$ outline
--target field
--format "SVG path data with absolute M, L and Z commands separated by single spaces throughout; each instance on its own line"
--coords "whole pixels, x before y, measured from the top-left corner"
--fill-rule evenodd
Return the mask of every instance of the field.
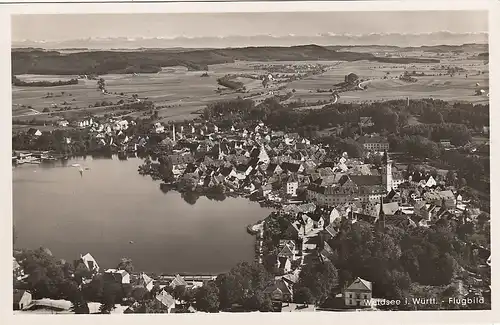
M 296 90 L 295 97 L 299 97 L 306 101 L 324 100 L 329 97 L 327 93 L 316 93 L 317 89 L 330 89 L 336 84 L 344 81 L 344 76 L 352 72 L 358 75 L 360 79 L 367 80 L 362 84 L 367 86 L 367 90 L 349 91 L 341 94 L 339 102 L 348 102 L 379 101 L 393 99 L 415 99 L 428 97 L 451 101 L 465 101 L 475 103 L 487 103 L 489 99 L 485 96 L 475 96 L 477 82 L 481 89 L 489 89 L 488 66 L 479 61 L 444 61 L 438 65 L 420 64 L 397 65 L 393 64 L 382 64 L 365 61 L 341 63 L 325 73 L 320 75 L 290 83 L 289 87 Z M 440 65 L 450 65 L 462 67 L 468 71 L 467 79 L 465 73 L 457 74 L 452 77 L 448 75 L 439 76 L 443 71 L 430 69 Z M 415 77 L 418 81 L 414 83 L 410 83 L 399 80 L 399 76 L 406 71 L 428 74 L 438 74 L 434 76 L 419 76 Z M 481 71 L 487 71 L 483 74 L 476 75 Z
M 160 107 L 159 116 L 162 121 L 191 119 L 209 103 L 220 100 L 240 97 L 251 98 L 258 103 L 269 97 L 294 91 L 292 96 L 287 102 L 302 100 L 309 108 L 319 108 L 323 106 L 318 101 L 328 103 L 334 101 L 330 89 L 343 82 L 346 75 L 354 73 L 359 77 L 365 90 L 353 90 L 342 92 L 338 101 L 342 103 L 353 102 L 368 102 L 395 99 L 407 99 L 432 98 L 450 101 L 463 101 L 475 103 L 488 103 L 489 81 L 488 65 L 484 61 L 471 59 L 471 53 L 453 55 L 438 53 L 408 52 L 405 56 L 432 58 L 440 57 L 441 63 L 416 63 L 406 64 L 384 63 L 369 61 L 281 61 L 277 62 L 239 61 L 232 63 L 210 65 L 207 72 L 208 76 L 202 77 L 203 71 L 189 71 L 184 66 L 164 68 L 159 73 L 115 74 L 103 75 L 108 93 L 99 92 L 96 80 L 80 80 L 78 84 L 53 87 L 13 87 L 12 97 L 13 101 L 12 114 L 14 119 L 19 120 L 41 119 L 49 121 L 55 119 L 54 114 L 67 118 L 88 112 L 98 115 L 102 115 L 110 111 L 111 107 L 89 107 L 104 101 L 115 103 L 121 100 L 127 101 L 136 93 L 139 98 L 151 100 Z M 243 83 L 246 89 L 245 93 L 230 90 L 218 85 L 217 79 L 230 74 L 235 80 Z M 29 81 L 43 81 L 67 80 L 78 76 L 38 75 L 18 75 L 19 79 Z M 289 76 L 300 76 L 300 69 L 306 69 L 315 65 L 326 67 L 326 72 L 314 74 L 298 80 L 290 81 Z M 265 89 L 258 77 L 271 72 L 278 77 Z M 412 83 L 398 79 L 405 71 L 423 75 L 412 76 L 418 80 Z M 466 69 L 451 76 L 446 70 L 447 67 Z M 297 73 L 286 72 L 290 66 L 297 67 Z M 487 92 L 483 95 L 475 95 L 477 89 L 483 89 Z M 130 116 L 136 117 L 143 113 L 131 113 Z M 63 113 L 59 111 L 61 107 L 67 107 Z

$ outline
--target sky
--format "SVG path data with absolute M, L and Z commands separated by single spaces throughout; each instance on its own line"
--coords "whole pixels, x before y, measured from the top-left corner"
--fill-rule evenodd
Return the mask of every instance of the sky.
M 448 31 L 457 33 L 480 32 L 488 32 L 487 11 L 416 11 L 390 12 L 317 12 L 273 13 L 163 14 L 100 14 L 16 15 L 12 16 L 12 41 L 28 40 L 37 41 L 60 41 L 86 38 L 125 37 L 131 38 L 146 37 L 156 37 L 173 38 L 182 36 L 187 37 L 215 37 L 264 35 L 283 36 L 291 34 L 303 36 L 312 36 L 323 33 L 347 34 L 393 33 L 426 33 L 440 31 Z

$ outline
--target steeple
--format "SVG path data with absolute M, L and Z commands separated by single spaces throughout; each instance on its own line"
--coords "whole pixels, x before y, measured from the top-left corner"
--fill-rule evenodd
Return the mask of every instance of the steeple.
M 383 184 L 386 188 L 386 191 L 389 192 L 391 191 L 393 187 L 392 176 L 392 162 L 389 157 L 387 150 L 384 150 L 384 153 L 382 158 L 382 162 L 383 166 L 382 169 L 383 171 L 382 176 Z
M 380 201 L 379 221 L 380 222 L 382 222 L 383 229 L 385 229 L 385 213 L 383 208 L 384 204 L 383 200 L 383 196 L 381 196 Z

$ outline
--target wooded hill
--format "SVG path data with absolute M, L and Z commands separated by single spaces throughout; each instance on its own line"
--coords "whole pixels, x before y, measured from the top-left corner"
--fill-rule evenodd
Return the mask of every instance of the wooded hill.
M 315 45 L 303 45 L 305 46 L 281 47 L 255 47 L 220 49 L 207 49 L 187 51 L 157 50 L 139 50 L 134 52 L 130 51 L 102 51 L 84 52 L 65 54 L 55 51 L 34 50 L 30 51 L 14 49 L 11 54 L 13 75 L 28 74 L 56 74 L 60 75 L 95 74 L 99 75 L 113 73 L 123 74 L 128 73 L 154 73 L 160 71 L 161 67 L 178 66 L 184 66 L 191 70 L 207 70 L 210 64 L 232 63 L 237 60 L 244 61 L 306 61 L 329 60 L 352 61 L 364 60 L 393 63 L 440 63 L 435 59 L 409 58 L 387 58 L 377 57 L 369 53 L 346 52 L 338 51 Z

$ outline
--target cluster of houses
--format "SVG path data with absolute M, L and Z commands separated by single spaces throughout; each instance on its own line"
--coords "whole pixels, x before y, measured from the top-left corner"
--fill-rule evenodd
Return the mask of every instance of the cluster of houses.
M 409 173 L 397 167 L 389 157 L 387 140 L 378 136 L 366 136 L 358 139 L 368 153 L 382 155 L 382 167 L 377 167 L 344 154 L 334 159 L 326 159 L 330 149 L 310 141 L 296 133 L 288 133 L 272 130 L 263 123 L 258 123 L 252 128 L 222 130 L 212 123 L 189 123 L 168 129 L 162 123 L 155 123 L 149 134 L 165 135 L 158 148 L 169 147 L 169 158 L 175 180 L 190 179 L 197 186 L 205 189 L 221 186 L 227 191 L 256 196 L 261 199 L 281 203 L 277 213 L 288 216 L 289 226 L 279 243 L 278 254 L 269 257 L 276 270 L 276 277 L 266 290 L 276 301 L 293 302 L 293 286 L 298 280 L 300 265 L 307 263 L 309 258 L 329 259 L 333 251 L 327 242 L 337 235 L 341 222 L 355 223 L 361 220 L 375 224 L 380 222 L 415 227 L 427 227 L 442 219 L 459 219 L 465 216 L 473 221 L 479 214 L 480 210 L 471 208 L 461 195 L 427 173 L 417 172 Z M 79 126 L 87 128 L 104 144 L 113 144 L 137 147 L 148 145 L 148 135 L 131 141 L 125 133 L 131 122 L 124 120 L 109 120 L 103 124 L 90 119 L 80 122 Z M 368 296 L 371 300 L 371 282 L 357 278 L 342 294 L 346 306 L 362 306 Z M 104 271 L 104 275 L 117 282 L 142 287 L 151 292 L 156 281 L 146 274 L 132 275 L 123 270 L 109 269 Z M 175 308 L 175 299 L 162 287 L 155 300 L 169 311 Z M 98 264 L 89 253 L 80 257 L 80 264 L 94 273 L 100 272 Z M 177 276 L 165 285 L 200 286 L 203 282 L 187 283 L 182 277 Z M 138 306 L 131 305 L 129 312 Z
M 154 294 L 153 302 L 157 305 L 156 307 L 163 310 L 167 313 L 173 312 L 180 302 L 173 297 L 169 292 L 177 286 L 183 286 L 187 288 L 194 288 L 202 286 L 207 279 L 201 279 L 195 278 L 186 280 L 178 274 L 173 276 L 162 276 L 154 279 L 145 273 L 130 273 L 123 269 L 115 269 L 113 268 L 102 271 L 94 257 L 89 253 L 82 255 L 74 262 L 75 270 L 82 268 L 87 271 L 87 277 L 82 279 L 82 285 L 89 284 L 96 275 L 102 275 L 105 281 L 114 282 L 121 285 L 130 285 L 133 290 L 139 289 Z M 14 290 L 13 295 L 14 310 L 26 310 L 30 308 L 34 305 L 34 301 L 30 292 L 26 290 Z M 29 276 L 24 273 L 18 261 L 14 257 L 14 276 L 16 280 L 21 281 Z M 134 313 L 139 306 L 138 302 L 133 302 L 128 308 L 123 311 L 126 313 Z

